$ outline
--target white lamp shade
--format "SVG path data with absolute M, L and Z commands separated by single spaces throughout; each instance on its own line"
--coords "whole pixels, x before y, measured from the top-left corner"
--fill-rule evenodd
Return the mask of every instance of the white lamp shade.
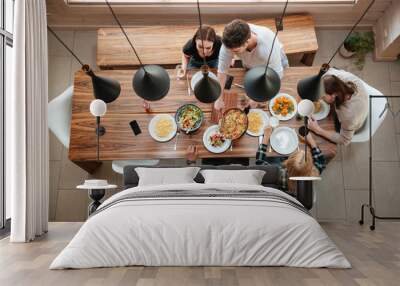
M 301 116 L 306 117 L 304 116 L 310 117 L 314 112 L 314 105 L 312 101 L 307 99 L 305 99 L 301 101 L 300 102 L 298 105 L 298 112 Z
M 103 100 L 97 99 L 95 100 L 93 100 L 90 105 L 90 111 L 92 115 L 96 117 L 100 117 L 104 115 L 105 114 L 107 110 L 107 106 L 106 104 Z

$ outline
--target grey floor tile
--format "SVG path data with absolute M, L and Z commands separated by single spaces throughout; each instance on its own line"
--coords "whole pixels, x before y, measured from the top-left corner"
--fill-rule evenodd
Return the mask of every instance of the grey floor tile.
M 398 154 L 400 154 L 400 134 L 398 134 L 396 135 L 397 143 Z
M 333 159 L 333 161 L 342 161 L 342 150 L 343 146 L 341 145 L 337 145 L 337 148 L 336 155 Z
M 69 57 L 71 55 L 70 54 L 60 42 L 50 33 L 48 33 L 48 52 L 49 56 L 61 56 L 65 57 L 65 56 Z M 57 35 L 68 47 L 72 49 L 73 47 L 74 36 L 74 32 L 72 31 L 55 31 Z
M 74 51 L 79 51 L 79 57 L 83 59 L 85 63 L 89 64 L 92 68 L 92 69 L 96 70 L 97 68 L 96 62 L 97 48 L 97 32 L 98 31 L 95 30 L 91 31 L 77 31 L 75 32 L 74 41 Z
M 50 160 L 52 161 L 56 160 L 60 161 L 62 158 L 63 151 L 64 147 L 52 132 L 49 129 L 49 145 L 50 153 L 49 151 Z
M 331 57 L 337 48 L 343 40 L 346 34 L 346 31 L 344 30 L 317 29 L 316 32 L 317 39 L 319 47 L 318 54 L 319 52 L 322 57 Z
M 58 96 L 59 95 L 72 84 L 70 73 L 71 66 L 71 62 L 72 58 L 70 57 L 54 56 L 49 56 L 49 69 L 48 73 L 49 81 L 48 91 L 49 101 Z
M 373 178 L 374 193 L 375 203 L 378 215 L 383 216 L 400 216 L 400 162 L 374 162 L 372 178 Z
M 342 170 L 341 162 L 333 161 L 327 166 L 327 168 L 322 175 L 322 180 L 314 184 L 314 188 L 317 196 L 317 216 L 318 220 L 343 220 L 346 218 L 345 201 Z
M 57 202 L 58 192 L 58 182 L 60 177 L 61 163 L 60 161 L 50 161 L 49 164 L 49 221 L 54 221 L 55 219 Z
M 396 129 L 394 120 L 392 115 L 388 113 L 385 119 L 382 124 L 376 132 L 372 138 L 373 158 L 374 161 L 399 161 L 399 154 L 397 151 L 397 142 L 396 138 L 395 129 Z
M 345 189 L 364 189 L 368 188 L 368 165 L 369 143 L 367 142 L 365 143 L 351 143 L 350 145 L 342 147 L 342 163 L 343 171 L 344 185 Z
M 397 60 L 397 61 L 389 63 L 390 69 L 390 80 L 393 81 L 400 81 L 400 60 Z
M 64 152 L 63 151 L 63 156 L 61 166 L 61 172 L 58 189 L 75 189 L 77 185 L 81 184 L 88 177 L 88 173 L 72 162 L 68 159 L 68 151 L 66 148 Z
M 77 221 L 85 221 L 87 217 L 87 207 L 89 203 L 88 195 L 86 190 L 79 190 L 73 189 L 69 190 L 60 189 L 58 192 L 58 196 L 56 214 L 55 221 L 71 221 L 69 222 Z
M 387 95 L 391 94 L 391 86 L 389 70 L 389 63 L 385 62 L 375 62 L 371 57 L 367 57 L 366 62 L 364 68 L 362 72 L 363 74 L 362 78 L 366 83 L 380 91 L 384 94 Z
M 369 196 L 368 189 L 363 189 L 365 190 L 345 190 L 346 206 L 346 212 L 347 216 L 346 220 L 349 222 L 357 222 L 360 220 L 361 216 L 361 208 L 362 204 L 370 202 L 369 201 Z M 369 209 L 365 208 L 364 211 L 364 220 L 366 224 L 368 224 L 372 221 L 370 216 Z
M 396 133 L 400 133 L 400 97 L 398 98 L 391 98 L 390 100 L 392 115 L 394 117 L 395 121 L 396 129 Z M 391 82 L 391 88 L 392 92 L 391 95 L 396 96 L 400 96 L 400 81 L 398 82 Z

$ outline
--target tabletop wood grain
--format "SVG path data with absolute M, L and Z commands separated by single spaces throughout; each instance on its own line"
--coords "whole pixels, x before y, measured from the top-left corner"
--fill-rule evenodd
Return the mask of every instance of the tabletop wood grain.
M 98 75 L 109 76 L 119 81 L 122 87 L 121 94 L 117 100 L 107 105 L 108 109 L 106 114 L 101 119 L 101 123 L 106 129 L 105 135 L 100 138 L 100 160 L 139 159 L 162 158 L 184 158 L 186 148 L 191 144 L 198 145 L 200 158 L 211 157 L 254 157 L 258 146 L 258 138 L 245 135 L 233 143 L 233 151 L 229 150 L 221 154 L 212 154 L 203 147 L 202 140 L 203 133 L 208 126 L 212 125 L 211 118 L 212 104 L 202 104 L 197 101 L 192 93 L 190 97 L 187 93 L 187 84 L 185 80 L 178 81 L 174 76 L 175 70 L 168 70 L 171 77 L 171 88 L 167 96 L 160 101 L 151 103 L 152 112 L 146 113 L 142 106 L 142 100 L 135 94 L 131 85 L 131 81 L 134 71 L 128 70 L 109 70 L 96 72 Z M 75 162 L 88 162 L 96 160 L 96 147 L 95 118 L 90 114 L 89 109 L 90 102 L 94 99 L 92 89 L 91 79 L 80 70 L 75 75 L 71 127 L 71 133 L 69 153 L 69 159 Z M 205 119 L 201 129 L 192 135 L 180 134 L 177 148 L 174 152 L 174 139 L 165 143 L 156 142 L 150 136 L 148 130 L 148 123 L 155 114 L 163 113 L 174 114 L 178 107 L 187 103 L 194 103 L 201 107 L 205 114 Z M 296 90 L 297 81 L 302 78 L 318 72 L 318 67 L 292 67 L 285 70 L 281 91 L 293 95 L 299 101 Z M 316 139 L 324 153 L 333 156 L 336 150 L 336 145 L 317 136 Z M 142 131 L 140 135 L 134 136 L 128 123 L 133 120 L 137 120 Z M 241 69 L 232 69 L 231 73 L 235 76 L 235 82 L 242 84 L 245 71 Z M 281 121 L 281 126 L 289 126 L 295 128 L 302 126 L 302 122 L 294 118 L 288 121 Z M 323 127 L 330 130 L 334 130 L 333 119 L 329 117 L 319 122 Z M 234 94 L 238 93 L 238 100 L 244 96 L 244 91 L 239 88 L 234 88 L 230 92 Z M 278 155 L 274 153 L 270 155 Z
M 181 63 L 181 53 L 183 45 L 192 38 L 197 28 L 196 25 L 156 25 L 152 26 L 139 26 L 126 28 L 126 32 L 133 43 L 141 59 L 144 64 L 154 64 L 169 65 Z M 107 69 L 128 68 L 139 64 L 126 39 L 119 28 L 99 28 L 97 35 L 97 64 L 100 68 Z M 284 18 L 284 29 L 279 33 L 278 38 L 282 42 L 286 54 L 298 54 L 307 53 L 313 55 L 318 49 L 318 45 L 315 30 L 315 24 L 312 15 L 289 15 Z M 275 19 L 259 19 L 248 22 L 255 24 L 268 27 L 275 32 Z M 213 25 L 218 35 L 222 35 L 225 24 Z

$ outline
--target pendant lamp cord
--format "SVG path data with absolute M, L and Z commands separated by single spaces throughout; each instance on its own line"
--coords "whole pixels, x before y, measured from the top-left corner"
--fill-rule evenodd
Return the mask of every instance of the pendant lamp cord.
M 206 59 L 204 43 L 203 34 L 201 28 L 202 30 L 202 23 L 200 7 L 199 0 L 197 0 L 197 6 L 199 22 L 199 30 L 201 38 L 202 43 L 203 55 L 204 56 L 203 59 L 203 64 L 206 65 Z
M 105 1 L 113 16 L 119 27 L 123 33 L 125 37 L 130 45 L 134 53 L 140 64 L 140 65 L 144 70 L 146 72 L 145 68 L 137 52 L 129 38 L 125 30 L 121 24 L 113 9 L 108 1 L 109 0 L 105 0 Z
M 338 47 L 334 54 L 333 55 L 330 59 L 328 63 L 328 65 L 330 64 L 333 59 L 339 51 L 341 47 L 346 41 L 350 36 L 354 30 L 364 17 L 372 6 L 374 4 L 375 0 L 372 0 L 370 4 L 368 6 L 364 12 L 358 20 L 353 26 L 343 41 Z
M 265 73 L 267 73 L 268 65 L 269 67 L 270 60 L 274 47 L 276 40 L 278 34 L 280 29 L 279 27 L 282 27 L 283 19 L 286 13 L 286 11 L 288 4 L 289 0 L 287 0 L 284 7 L 281 18 L 279 19 L 279 23 L 276 24 L 276 32 L 274 36 L 274 38 L 272 44 L 271 50 L 269 55 L 268 58 L 267 64 L 265 69 Z
M 69 52 L 81 65 L 82 66 L 86 65 L 76 56 L 76 54 L 62 41 L 54 31 L 55 30 L 51 29 L 48 25 L 47 28 L 60 43 L 69 51 Z

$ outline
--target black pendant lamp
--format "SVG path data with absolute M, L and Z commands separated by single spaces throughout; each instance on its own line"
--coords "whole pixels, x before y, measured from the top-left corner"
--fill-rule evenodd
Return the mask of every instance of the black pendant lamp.
M 284 7 L 281 18 L 276 21 L 276 32 L 273 40 L 271 50 L 267 62 L 267 66 L 258 66 L 251 69 L 247 72 L 244 78 L 244 87 L 247 95 L 253 100 L 259 102 L 264 102 L 269 100 L 275 96 L 279 92 L 281 85 L 281 81 L 279 76 L 276 71 L 269 67 L 270 60 L 277 36 L 280 30 L 283 30 L 283 19 L 285 15 L 288 3 L 289 0 L 287 0 Z
M 298 83 L 297 87 L 297 91 L 299 95 L 302 99 L 307 99 L 313 101 L 317 101 L 320 97 L 323 91 L 322 90 L 323 86 L 322 85 L 322 80 L 321 82 L 322 77 L 329 69 L 329 65 L 327 64 L 323 64 L 318 74 L 301 80 Z
M 209 71 L 209 67 L 206 62 L 206 58 L 205 54 L 203 33 L 202 33 L 200 29 L 201 40 L 202 40 L 203 52 L 204 57 L 203 60 L 203 64 L 200 71 L 202 77 L 194 85 L 194 92 L 195 96 L 200 102 L 205 103 L 213 103 L 218 99 L 221 94 L 221 86 L 219 82 L 210 76 Z M 199 21 L 199 29 L 202 28 L 202 24 L 199 0 L 197 0 L 197 5 Z
M 143 65 L 143 64 L 135 49 L 133 45 L 120 22 L 113 10 L 108 0 L 105 1 L 111 12 L 113 16 L 127 40 L 136 56 L 140 64 L 140 68 L 135 74 L 132 81 L 133 88 L 138 96 L 148 101 L 156 101 L 161 99 L 167 95 L 170 87 L 170 80 L 169 75 L 165 69 L 158 65 Z
M 117 99 L 120 94 L 121 88 L 119 82 L 113 79 L 108 78 L 104 77 L 98 76 L 94 73 L 88 65 L 83 63 L 73 52 L 58 36 L 48 25 L 47 27 L 48 29 L 54 36 L 68 51 L 81 65 L 84 72 L 91 77 L 94 94 L 95 98 L 103 100 L 106 104 L 112 102 Z
M 341 47 L 358 25 L 372 6 L 376 0 L 372 0 L 369 5 L 361 16 L 358 20 L 353 26 L 343 41 L 339 46 L 328 62 L 323 64 L 318 74 L 301 80 L 298 82 L 297 89 L 299 96 L 303 99 L 308 99 L 312 101 L 318 101 L 323 93 L 322 86 L 322 76 L 329 70 L 331 62 L 336 55 L 339 51 Z

